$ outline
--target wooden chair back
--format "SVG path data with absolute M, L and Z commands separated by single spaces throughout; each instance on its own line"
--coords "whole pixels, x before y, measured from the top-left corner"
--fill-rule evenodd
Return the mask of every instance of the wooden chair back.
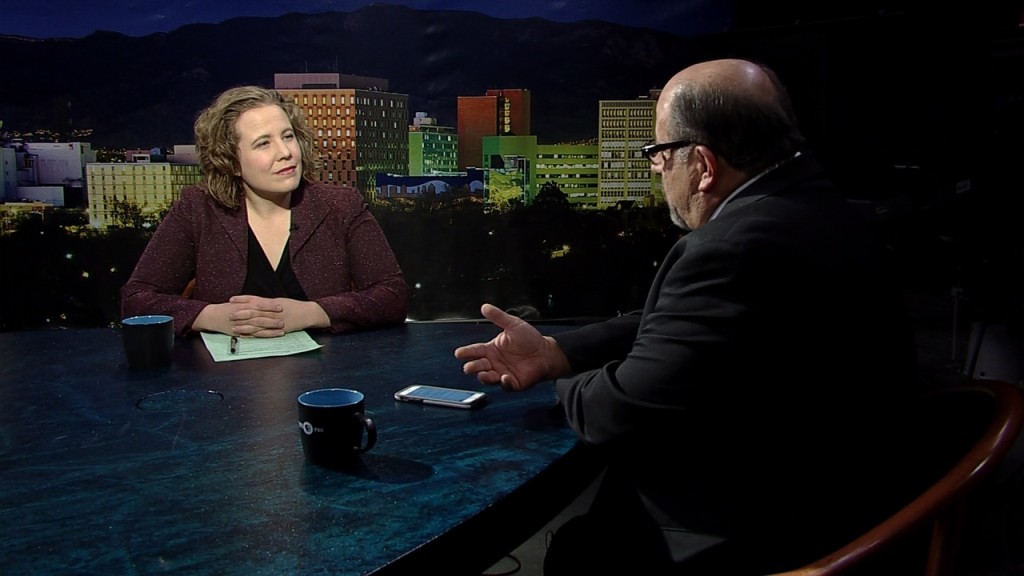
M 926 576 L 948 576 L 956 570 L 960 532 L 970 495 L 999 468 L 1020 434 L 1024 417 L 1024 393 L 1014 385 L 997 380 L 974 380 L 967 383 L 935 391 L 931 396 L 941 396 L 942 415 L 950 429 L 957 429 L 957 418 L 969 419 L 977 416 L 979 404 L 986 418 L 975 441 L 966 437 L 966 450 L 943 475 L 903 508 L 851 542 L 820 559 L 798 569 L 780 573 L 773 576 L 834 576 L 847 575 L 870 564 L 915 533 L 930 526 L 930 537 L 927 543 L 927 558 L 923 563 Z

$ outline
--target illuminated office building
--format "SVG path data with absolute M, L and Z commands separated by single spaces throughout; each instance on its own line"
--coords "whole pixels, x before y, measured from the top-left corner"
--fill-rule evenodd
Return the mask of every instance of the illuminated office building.
M 566 144 L 538 145 L 534 169 L 533 181 L 537 193 L 546 182 L 554 183 L 566 196 L 572 206 L 576 208 L 597 208 L 599 201 L 598 175 L 599 169 L 598 146 L 595 142 L 591 144 Z
M 19 142 L 4 143 L 4 151 L 1 155 L 3 175 L 3 196 L 0 200 L 17 201 L 33 201 L 50 203 L 54 206 L 84 208 L 86 203 L 84 176 L 85 165 L 96 160 L 96 154 L 88 142 Z
M 647 96 L 632 100 L 599 100 L 599 129 L 598 134 L 599 166 L 599 184 L 598 207 L 603 208 L 610 207 L 624 201 L 633 201 L 647 204 L 664 202 L 660 178 L 651 171 L 649 161 L 641 152 L 641 147 L 654 140 L 655 107 L 659 91 L 653 91 Z
M 459 96 L 457 104 L 458 162 L 460 170 L 471 167 L 485 167 L 482 148 L 484 136 L 525 136 L 531 134 L 531 101 L 529 89 L 501 89 L 499 90 L 488 90 L 484 96 Z
M 134 153 L 133 162 L 119 163 L 90 163 L 86 165 L 86 182 L 89 199 L 88 215 L 91 227 L 102 229 L 123 224 L 118 217 L 118 203 L 130 204 L 140 209 L 142 218 L 155 223 L 179 196 L 182 188 L 200 182 L 202 177 L 198 164 L 157 161 L 153 163 L 150 158 Z
M 427 116 L 425 112 L 417 112 L 409 129 L 408 137 L 409 163 L 408 175 L 412 176 L 429 175 L 441 175 L 454 174 L 458 169 L 458 137 L 453 127 L 436 125 L 436 118 Z
M 15 148 L 0 145 L 0 185 L 0 201 L 18 200 L 17 190 L 18 186 L 18 157 Z
M 275 88 L 301 107 L 313 132 L 314 147 L 320 158 L 319 180 L 323 182 L 354 187 L 361 191 L 368 200 L 372 199 L 377 173 L 407 174 L 409 166 L 408 131 L 408 95 L 389 92 L 387 79 L 326 73 L 307 73 L 303 74 L 275 74 Z

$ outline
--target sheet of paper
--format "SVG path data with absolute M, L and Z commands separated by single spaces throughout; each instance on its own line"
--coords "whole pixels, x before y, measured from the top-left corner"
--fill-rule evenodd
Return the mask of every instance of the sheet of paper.
M 231 336 L 219 333 L 201 333 L 205 345 L 215 362 L 231 361 L 265 357 L 282 356 L 297 354 L 323 347 L 316 342 L 304 331 L 296 331 L 274 338 L 239 338 L 233 354 L 231 350 Z

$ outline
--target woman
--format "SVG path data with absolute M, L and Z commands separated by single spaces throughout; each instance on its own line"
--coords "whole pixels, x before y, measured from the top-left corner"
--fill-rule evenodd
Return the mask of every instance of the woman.
M 177 334 L 205 331 L 256 337 L 276 337 L 296 330 L 323 329 L 339 332 L 354 328 L 403 322 L 410 290 L 383 232 L 356 190 L 315 182 L 311 132 L 300 109 L 275 91 L 249 85 L 225 91 L 199 115 L 194 125 L 198 158 L 205 182 L 185 188 L 150 240 L 131 277 L 121 290 L 123 315 L 156 314 L 173 315 Z

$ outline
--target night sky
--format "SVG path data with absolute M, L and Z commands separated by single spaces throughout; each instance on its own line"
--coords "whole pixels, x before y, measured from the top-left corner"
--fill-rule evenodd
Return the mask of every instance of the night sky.
M 384 2 L 368 2 L 364 0 L 297 0 L 285 2 L 274 0 L 181 0 L 172 2 L 148 0 L 35 0 L 30 2 L 5 1 L 0 19 L 0 34 L 18 35 L 37 38 L 80 38 L 100 29 L 134 36 L 142 36 L 159 32 L 167 32 L 191 23 L 217 23 L 234 17 L 249 16 L 275 17 L 289 12 L 316 13 L 331 11 L 351 12 L 369 4 L 397 4 L 423 10 L 461 10 L 481 12 L 499 18 L 518 18 L 537 17 L 562 22 L 596 19 L 632 26 L 650 28 L 688 36 L 697 36 L 727 31 L 731 24 L 731 0 L 523 0 L 507 2 L 482 2 L 478 0 L 411 0 Z

